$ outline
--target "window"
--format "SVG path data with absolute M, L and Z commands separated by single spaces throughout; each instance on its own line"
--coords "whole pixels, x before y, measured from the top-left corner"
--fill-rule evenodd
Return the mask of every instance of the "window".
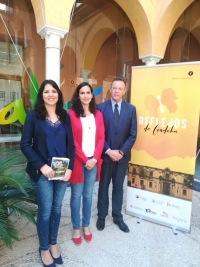
M 187 184 L 188 180 L 187 182 L 187 179 L 184 179 L 184 184 Z
M 33 108 L 36 97 L 35 89 L 33 89 L 33 85 L 30 81 L 30 77 L 36 77 L 31 79 L 39 84 L 42 82 L 45 76 L 45 48 L 44 41 L 37 32 L 36 25 L 35 16 L 32 5 L 30 0 L 22 1 L 14 0 L 10 1 L 0 0 L 0 5 L 5 8 L 6 12 L 7 13 L 1 12 L 3 16 L 0 20 L 1 35 L 0 38 L 0 108 L 1 112 L 0 125 L 0 148 L 6 148 L 11 147 L 19 149 L 22 129 L 26 116 L 26 111 Z
M 132 173 L 135 174 L 136 174 L 136 168 L 133 168 Z

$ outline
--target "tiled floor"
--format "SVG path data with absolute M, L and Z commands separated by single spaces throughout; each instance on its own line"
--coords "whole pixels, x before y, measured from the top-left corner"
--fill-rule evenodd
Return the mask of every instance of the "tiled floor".
M 63 267 L 182 267 L 200 267 L 200 192 L 193 191 L 193 203 L 191 221 L 191 233 L 186 233 L 178 231 L 178 235 L 174 235 L 171 229 L 167 227 L 146 221 L 142 221 L 139 225 L 137 222 L 137 218 L 124 213 L 124 219 L 130 229 L 130 233 L 126 234 L 120 231 L 118 227 L 113 223 L 110 214 L 106 219 L 106 226 L 104 231 L 98 231 L 95 226 L 97 218 L 97 208 L 96 210 L 98 183 L 96 183 L 93 198 L 93 203 L 91 223 L 91 229 L 93 233 L 93 239 L 91 243 L 82 242 L 80 247 L 75 246 L 71 240 L 72 230 L 70 219 L 70 209 L 69 205 L 70 189 L 68 187 L 63 205 L 63 210 L 60 230 L 59 235 L 59 244 L 64 261 Z M 22 239 L 20 242 L 14 242 L 12 250 L 7 249 L 0 243 L 0 267 L 42 267 L 38 252 L 38 244 L 35 226 L 23 220 L 15 219 L 15 223 L 20 232 Z M 125 194 L 123 210 L 125 212 L 126 187 L 125 185 Z

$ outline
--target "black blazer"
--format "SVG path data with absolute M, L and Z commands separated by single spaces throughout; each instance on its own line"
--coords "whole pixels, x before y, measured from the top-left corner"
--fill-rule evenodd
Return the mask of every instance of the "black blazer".
M 40 168 L 44 165 L 48 163 L 48 151 L 46 141 L 46 124 L 45 120 L 38 119 L 34 110 L 30 110 L 32 111 L 28 111 L 25 123 L 23 128 L 20 146 L 22 152 L 26 157 L 28 161 L 26 169 L 27 172 L 33 180 L 37 182 L 41 175 Z M 75 149 L 72 132 L 70 117 L 66 112 L 66 121 L 64 125 L 67 131 L 67 152 L 66 157 L 70 159 L 69 165 L 69 169 L 73 171 Z
M 130 161 L 131 155 L 131 149 L 133 146 L 136 139 L 137 131 L 136 110 L 134 106 L 124 101 L 122 101 L 120 114 L 117 129 L 115 123 L 111 100 L 107 101 L 102 103 L 98 105 L 98 109 L 102 112 L 104 120 L 105 130 L 105 137 L 104 148 L 102 156 L 103 160 L 107 163 L 111 161 L 110 157 L 105 153 L 109 148 L 113 150 L 119 150 L 123 151 L 124 157 L 118 163 L 125 163 Z

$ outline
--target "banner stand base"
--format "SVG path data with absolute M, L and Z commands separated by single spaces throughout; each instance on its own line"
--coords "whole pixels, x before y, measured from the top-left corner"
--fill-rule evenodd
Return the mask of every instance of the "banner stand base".
M 150 218 L 144 215 L 142 215 L 136 212 L 131 211 L 126 209 L 126 214 L 129 215 L 136 217 L 137 221 L 137 223 L 139 223 L 143 220 L 161 225 L 168 227 L 172 230 L 174 234 L 174 231 L 178 233 L 177 230 L 180 231 L 182 231 L 187 233 L 191 233 L 191 228 L 184 228 L 179 225 L 180 226 L 175 225 L 170 223 L 162 222 L 162 225 L 161 222 L 161 221 L 156 219 Z
M 140 216 L 137 221 L 138 224 L 140 224 L 142 220 L 142 218 Z
M 174 235 L 178 235 L 178 233 L 176 229 L 177 228 L 172 227 L 172 231 Z
M 171 228 L 174 235 L 178 235 L 178 233 L 175 227 L 173 227 Z M 137 223 L 140 224 L 142 220 L 142 217 L 138 217 Z

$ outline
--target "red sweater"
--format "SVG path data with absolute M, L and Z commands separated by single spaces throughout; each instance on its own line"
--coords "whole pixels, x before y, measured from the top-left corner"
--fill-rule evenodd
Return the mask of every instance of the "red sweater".
M 86 156 L 82 150 L 82 126 L 81 122 L 80 117 L 77 117 L 74 111 L 70 109 L 67 114 L 69 114 L 71 119 L 72 129 L 74 139 L 75 149 L 74 168 L 71 177 L 69 181 L 71 183 L 79 183 L 83 182 L 82 164 L 86 164 L 88 160 L 87 156 Z M 97 179 L 99 182 L 100 178 L 100 172 L 102 160 L 101 158 L 101 154 L 103 150 L 104 145 L 105 135 L 104 124 L 103 117 L 100 111 L 97 110 L 94 117 L 95 117 L 96 130 L 95 143 L 95 149 L 93 157 L 97 160 Z

